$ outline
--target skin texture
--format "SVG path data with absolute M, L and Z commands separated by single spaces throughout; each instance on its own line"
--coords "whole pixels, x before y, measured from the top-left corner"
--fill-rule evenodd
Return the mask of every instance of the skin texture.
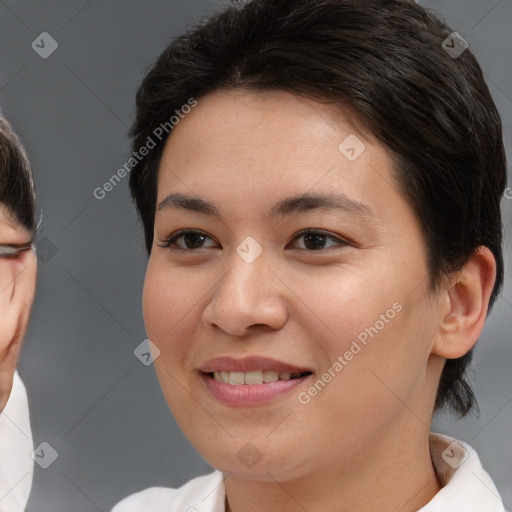
M 31 307 L 33 302 L 35 290 L 37 266 L 36 254 L 31 250 L 27 250 L 14 258 L 0 258 L 0 412 L 5 407 L 12 387 L 13 377 L 28 322 Z M 4 208 L 0 206 L 0 244 L 23 244 L 30 240 L 31 236 L 29 232 L 14 219 Z
M 440 488 L 428 452 L 428 435 L 437 385 L 446 357 L 459 357 L 473 346 L 483 326 L 496 271 L 490 250 L 482 248 L 459 273 L 448 276 L 435 295 L 428 287 L 425 247 L 417 220 L 394 181 L 390 156 L 382 145 L 358 129 L 351 113 L 282 92 L 259 93 L 241 91 L 219 91 L 200 99 L 197 107 L 175 127 L 166 144 L 159 171 L 157 205 L 173 192 L 211 201 L 223 212 L 224 220 L 174 207 L 158 208 L 155 219 L 155 238 L 148 265 L 143 298 L 144 318 L 149 338 L 162 352 L 154 363 L 164 395 L 181 428 L 205 460 L 226 474 L 227 509 L 235 512 L 287 510 L 349 510 L 414 511 L 428 502 Z M 241 407 L 221 404 L 208 392 L 199 376 L 198 367 L 215 356 L 243 357 L 252 355 L 266 356 L 310 369 L 314 376 L 299 389 L 262 405 Z M 280 199 L 301 193 L 342 193 L 372 209 L 373 217 L 367 218 L 352 212 L 318 209 L 270 220 L 265 212 Z M 309 403 L 301 404 L 296 396 L 324 374 L 365 328 L 373 326 L 396 302 L 401 308 Z M 171 249 L 162 247 L 169 235 L 185 228 L 203 231 L 207 236 L 199 250 L 181 237 Z M 337 147 L 351 133 L 365 143 L 365 151 L 352 162 Z M 250 265 L 235 250 L 250 235 L 264 250 Z M 330 235 L 311 249 L 299 231 L 309 228 L 325 230 Z M 249 467 L 236 455 L 248 442 L 261 459 Z

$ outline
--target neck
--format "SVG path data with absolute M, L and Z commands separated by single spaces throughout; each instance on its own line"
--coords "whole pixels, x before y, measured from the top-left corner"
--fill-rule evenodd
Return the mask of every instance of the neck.
M 311 474 L 294 480 L 265 482 L 244 479 L 232 476 L 227 477 L 225 481 L 226 495 L 226 512 L 276 512 L 304 510 L 311 512 L 334 510 L 338 512 L 367 512 L 377 510 L 381 512 L 416 512 L 430 501 L 441 488 L 433 467 L 428 446 L 428 430 L 423 427 L 419 430 L 417 426 L 390 439 L 381 438 L 357 452 L 356 456 L 337 465 L 331 463 Z

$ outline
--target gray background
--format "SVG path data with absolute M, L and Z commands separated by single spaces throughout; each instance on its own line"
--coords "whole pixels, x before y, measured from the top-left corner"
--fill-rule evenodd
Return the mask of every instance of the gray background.
M 145 336 L 141 313 L 141 293 L 145 267 L 142 234 L 129 199 L 126 180 L 100 201 L 91 192 L 110 178 L 125 161 L 128 154 L 127 131 L 134 114 L 134 94 L 145 70 L 171 39 L 192 23 L 226 1 L 71 1 L 9 0 L 0 2 L 0 105 L 6 117 L 13 123 L 29 150 L 44 211 L 44 228 L 39 239 L 40 263 L 38 293 L 28 334 L 20 362 L 20 371 L 29 389 L 35 446 L 46 440 L 58 451 L 58 459 L 45 471 L 36 466 L 28 512 L 107 511 L 124 496 L 152 485 L 175 486 L 210 470 L 180 432 L 166 406 L 151 366 L 145 368 L 132 353 Z M 505 253 L 508 277 L 503 296 L 495 307 L 476 350 L 473 381 L 482 413 L 459 422 L 447 415 L 435 420 L 433 429 L 467 441 L 475 447 L 508 506 L 512 506 L 512 424 L 511 339 L 512 292 L 510 284 L 511 200 L 502 200 L 507 234 Z M 503 119 L 507 142 L 512 132 L 511 22 L 512 0 L 425 1 L 421 4 L 436 9 L 469 43 L 480 62 Z M 41 32 L 49 32 L 60 45 L 55 53 L 43 60 L 30 46 Z

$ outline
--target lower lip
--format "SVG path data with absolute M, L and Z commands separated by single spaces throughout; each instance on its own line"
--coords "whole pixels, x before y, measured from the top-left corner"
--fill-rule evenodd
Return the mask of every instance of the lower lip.
M 272 383 L 268 383 L 248 385 L 233 385 L 218 381 L 206 374 L 200 373 L 201 378 L 214 398 L 223 403 L 230 405 L 249 405 L 265 403 L 275 399 L 293 390 L 299 386 L 307 379 L 312 376 L 311 374 L 293 379 L 287 380 L 279 380 Z

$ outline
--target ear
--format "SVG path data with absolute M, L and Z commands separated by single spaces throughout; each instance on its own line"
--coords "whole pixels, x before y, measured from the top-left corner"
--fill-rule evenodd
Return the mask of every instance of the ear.
M 439 333 L 432 349 L 433 354 L 449 359 L 453 359 L 461 357 L 471 350 L 475 344 L 483 329 L 487 314 L 489 302 L 496 278 L 496 262 L 492 253 L 487 247 L 481 246 L 474 251 L 472 256 L 462 269 L 448 280 L 448 284 L 443 292 L 443 303 Z
M 11 390 L 14 373 L 23 339 L 27 326 L 35 291 L 37 263 L 36 256 L 33 251 L 27 251 L 15 258 L 0 258 L 0 413 L 6 405 Z

